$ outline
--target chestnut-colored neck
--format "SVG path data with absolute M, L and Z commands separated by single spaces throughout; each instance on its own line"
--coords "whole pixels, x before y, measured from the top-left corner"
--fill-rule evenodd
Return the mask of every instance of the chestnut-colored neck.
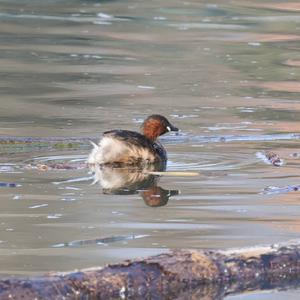
M 157 120 L 153 119 L 154 120 L 147 120 L 145 124 L 144 122 L 143 129 L 143 133 L 146 137 L 152 141 L 155 141 L 158 137 L 158 136 L 162 135 L 165 131 L 161 123 Z
M 143 128 L 143 135 L 145 136 L 152 141 L 155 141 L 158 137 L 160 134 L 158 130 L 154 130 L 154 128 L 148 127 L 147 128 Z

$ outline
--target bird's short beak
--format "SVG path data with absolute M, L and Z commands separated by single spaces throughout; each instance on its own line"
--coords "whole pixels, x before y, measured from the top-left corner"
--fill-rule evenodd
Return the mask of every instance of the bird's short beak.
M 170 125 L 166 127 L 168 131 L 179 131 L 179 129 L 171 124 L 168 124 Z

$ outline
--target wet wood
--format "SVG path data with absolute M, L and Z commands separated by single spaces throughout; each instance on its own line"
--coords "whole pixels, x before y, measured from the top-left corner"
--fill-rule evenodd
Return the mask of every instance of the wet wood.
M 263 152 L 257 152 L 256 155 L 258 158 L 262 159 L 265 163 L 269 164 L 273 164 L 271 165 L 278 167 L 282 166 L 284 162 L 279 156 L 279 155 L 274 152 L 270 151 L 267 151 Z
M 278 166 L 282 166 L 283 162 L 281 158 L 280 159 L 279 155 L 271 151 L 266 151 L 265 153 L 266 157 L 271 164 L 278 167 Z
M 101 268 L 86 269 L 82 271 L 69 273 L 55 273 L 33 278 L 1 280 L 0 285 L 0 299 L 185 299 L 187 295 L 189 299 L 219 299 L 228 294 L 257 289 L 287 286 L 294 286 L 300 277 L 300 242 L 286 244 L 224 251 L 192 250 L 175 250 L 159 255 L 143 259 L 131 260 Z

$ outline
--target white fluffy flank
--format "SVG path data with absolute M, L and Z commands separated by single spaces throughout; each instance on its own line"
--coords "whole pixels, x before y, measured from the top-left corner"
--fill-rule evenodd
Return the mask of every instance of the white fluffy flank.
M 103 164 L 117 162 L 122 162 L 127 163 L 131 158 L 144 160 L 146 161 L 153 162 L 155 158 L 153 154 L 148 150 L 144 148 L 136 146 L 132 146 L 112 137 L 108 136 L 104 136 L 100 141 L 98 145 L 92 143 L 93 147 L 94 147 L 89 156 L 87 162 L 90 164 Z

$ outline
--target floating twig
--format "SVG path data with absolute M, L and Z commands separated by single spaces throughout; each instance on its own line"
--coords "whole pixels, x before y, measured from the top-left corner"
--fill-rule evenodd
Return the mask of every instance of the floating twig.
M 265 162 L 269 164 L 271 164 L 277 167 L 281 166 L 283 165 L 283 161 L 279 156 L 279 155 L 274 152 L 270 151 L 267 151 L 263 152 L 258 152 L 257 151 L 256 156 L 261 159 Z
M 300 185 L 296 185 L 292 186 L 288 186 L 282 187 L 270 186 L 264 189 L 264 193 L 267 194 L 282 194 L 292 192 L 299 191 L 300 189 Z
M 83 169 L 88 167 L 86 163 L 51 163 L 47 164 L 35 164 L 37 165 L 32 164 L 28 164 L 23 168 L 28 169 L 35 169 L 40 171 L 59 170 L 78 170 Z

